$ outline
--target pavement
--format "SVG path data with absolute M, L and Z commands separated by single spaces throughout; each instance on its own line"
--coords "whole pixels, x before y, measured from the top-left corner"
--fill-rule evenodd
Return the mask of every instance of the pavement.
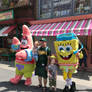
M 32 85 L 28 87 L 24 85 L 25 78 L 23 76 L 23 81 L 22 79 L 18 85 L 14 85 L 9 82 L 10 78 L 14 77 L 15 74 L 14 61 L 11 62 L 7 61 L 0 61 L 0 92 L 42 92 L 42 89 L 37 88 L 38 83 L 37 76 L 32 77 Z M 92 72 L 82 71 L 78 71 L 75 75 L 74 73 L 72 80 L 76 82 L 76 86 L 77 88 L 76 92 L 92 92 Z M 59 70 L 57 78 L 57 92 L 62 92 L 63 89 L 65 85 L 65 81 L 64 81 L 62 76 L 62 72 Z M 49 86 L 47 82 L 47 92 L 49 92 L 48 89 L 49 91 Z

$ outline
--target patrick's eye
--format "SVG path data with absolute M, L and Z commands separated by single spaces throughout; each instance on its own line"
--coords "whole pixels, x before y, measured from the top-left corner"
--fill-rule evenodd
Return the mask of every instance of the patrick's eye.
M 66 51 L 68 52 L 72 50 L 72 47 L 69 45 L 65 47 Z
M 20 42 L 24 45 L 28 44 L 27 43 L 27 40 L 23 40 Z
M 59 46 L 58 49 L 60 51 L 65 49 L 64 46 Z

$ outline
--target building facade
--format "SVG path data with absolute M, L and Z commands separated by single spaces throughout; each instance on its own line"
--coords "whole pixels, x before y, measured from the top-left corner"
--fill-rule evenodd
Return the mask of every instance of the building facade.
M 92 26 L 91 28 L 92 22 L 92 0 L 37 0 L 36 5 L 36 19 L 35 21 L 31 21 L 29 22 L 31 26 L 30 29 L 32 34 L 35 38 L 36 40 L 41 38 L 42 37 L 46 37 L 48 41 L 48 46 L 51 47 L 52 51 L 52 53 L 55 53 L 54 47 L 52 43 L 53 43 L 54 40 L 56 40 L 56 35 L 67 32 L 73 32 L 78 35 L 79 39 L 83 44 L 84 46 L 87 50 L 88 56 L 87 61 L 88 67 L 91 71 L 92 69 L 92 38 Z
M 36 15 L 34 11 L 36 10 L 34 10 L 35 2 L 34 4 L 35 0 L 0 0 L 0 43 L 1 41 L 0 46 L 0 55 L 1 59 L 5 57 L 12 57 L 11 46 L 12 39 L 15 35 L 16 36 L 21 39 L 22 25 L 24 24 L 29 25 L 28 22 L 29 21 L 33 20 L 37 17 L 34 16 Z

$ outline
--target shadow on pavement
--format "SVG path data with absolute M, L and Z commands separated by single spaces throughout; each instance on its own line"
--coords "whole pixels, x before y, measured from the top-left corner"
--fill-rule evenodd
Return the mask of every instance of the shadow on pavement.
M 86 80 L 90 81 L 90 78 L 88 77 L 92 76 L 92 72 L 87 72 L 89 71 L 80 70 L 82 71 L 76 71 L 78 72 L 73 74 L 73 78 L 76 78 Z M 58 71 L 58 75 L 62 75 L 62 72 L 59 68 Z
M 92 89 L 87 89 L 85 90 L 76 90 L 76 92 L 92 92 Z
M 78 71 L 77 73 L 73 74 L 74 79 L 75 78 L 82 79 L 90 81 L 90 76 L 92 76 L 92 72 L 84 71 Z
M 0 64 L 5 64 L 10 66 L 8 67 L 15 67 L 15 61 L 0 61 Z
M 87 80 L 91 80 L 89 78 L 89 76 L 92 76 L 92 72 L 85 71 L 81 70 L 83 71 L 78 71 L 77 73 L 73 74 L 74 79 L 75 78 Z M 5 64 L 10 66 L 8 67 L 14 67 L 15 66 L 15 62 L 13 61 L 0 61 L 0 64 Z M 62 72 L 59 68 L 58 71 L 58 75 L 62 75 Z
M 9 92 L 7 91 L 15 92 L 13 91 L 18 92 L 22 92 L 20 91 L 27 92 L 27 91 L 34 92 L 42 92 L 42 88 L 37 88 L 39 87 L 35 86 L 32 85 L 28 87 L 24 85 L 24 80 L 20 81 L 20 83 L 16 85 L 10 83 L 9 81 L 5 82 L 0 82 L 0 92 Z M 57 92 L 62 92 L 62 90 L 61 89 L 57 89 Z M 49 92 L 49 88 L 48 87 L 46 92 Z

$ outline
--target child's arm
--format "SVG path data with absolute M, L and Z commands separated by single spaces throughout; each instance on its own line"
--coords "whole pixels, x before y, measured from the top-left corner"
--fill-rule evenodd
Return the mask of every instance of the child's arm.
M 47 71 L 48 69 L 48 76 L 51 77 L 52 77 L 49 69 L 49 65 Z
M 56 80 L 57 78 L 57 69 L 56 71 Z
M 49 70 L 48 72 L 48 76 L 51 77 L 52 77 L 52 76 Z

